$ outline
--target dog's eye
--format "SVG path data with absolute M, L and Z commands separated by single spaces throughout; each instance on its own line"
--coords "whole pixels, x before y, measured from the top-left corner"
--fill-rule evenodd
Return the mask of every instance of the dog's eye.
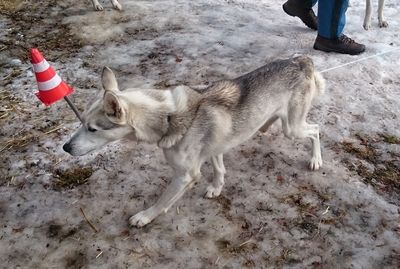
M 88 131 L 91 132 L 95 132 L 98 130 L 92 127 L 88 126 Z

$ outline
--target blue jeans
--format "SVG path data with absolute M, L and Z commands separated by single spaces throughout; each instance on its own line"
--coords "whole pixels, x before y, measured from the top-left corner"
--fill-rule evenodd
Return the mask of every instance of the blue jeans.
M 346 22 L 345 14 L 347 10 L 348 4 L 348 0 L 306 0 L 304 1 L 305 7 L 310 8 L 315 5 L 318 1 L 318 34 L 324 38 L 333 39 L 337 38 L 342 35 L 343 30 Z

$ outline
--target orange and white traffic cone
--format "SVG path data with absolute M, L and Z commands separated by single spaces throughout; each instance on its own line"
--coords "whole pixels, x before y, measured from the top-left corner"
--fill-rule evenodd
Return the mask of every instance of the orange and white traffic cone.
M 35 74 L 39 90 L 39 91 L 36 95 L 44 104 L 48 106 L 54 103 L 63 97 L 81 122 L 83 122 L 78 110 L 67 96 L 72 93 L 73 89 L 70 87 L 60 78 L 38 50 L 34 48 L 35 49 L 31 49 L 31 62 L 33 65 L 33 70 Z
M 39 91 L 36 95 L 44 104 L 48 106 L 65 97 L 73 92 L 73 89 L 70 87 L 60 78 L 38 50 L 34 48 L 35 49 L 31 49 L 31 62 L 33 65 L 33 70 L 35 74 L 39 90 Z

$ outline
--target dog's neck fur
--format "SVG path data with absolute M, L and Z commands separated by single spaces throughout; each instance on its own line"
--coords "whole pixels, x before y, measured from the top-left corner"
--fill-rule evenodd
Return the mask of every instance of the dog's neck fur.
M 193 120 L 199 103 L 201 98 L 200 94 L 188 87 L 184 86 L 180 86 L 171 90 L 129 90 L 121 92 L 121 96 L 126 103 L 127 113 L 128 124 L 132 126 L 135 130 L 135 134 L 138 140 L 150 143 L 158 143 L 159 147 L 167 148 L 176 144 L 184 135 L 190 126 Z

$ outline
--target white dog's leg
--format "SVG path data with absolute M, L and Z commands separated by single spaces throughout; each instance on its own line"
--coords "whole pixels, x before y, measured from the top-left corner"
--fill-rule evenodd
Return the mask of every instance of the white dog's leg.
M 264 124 L 259 130 L 260 132 L 265 133 L 268 129 L 279 117 L 280 116 L 274 115 L 269 119 Z
M 384 0 L 379 0 L 378 13 L 379 28 L 380 27 L 388 27 L 388 23 L 384 20 L 383 13 Z
M 281 117 L 282 123 L 283 131 L 286 137 L 291 139 L 296 138 L 304 138 L 309 137 L 312 141 L 312 157 L 310 161 L 309 168 L 312 170 L 318 170 L 322 165 L 322 160 L 320 144 L 319 133 L 319 126 L 316 124 L 307 124 L 304 120 L 303 123 L 299 122 L 294 122 L 294 124 L 290 125 L 288 119 L 285 117 Z
M 118 10 L 122 10 L 122 6 L 119 4 L 118 0 L 111 0 L 111 2 L 114 8 Z
M 213 166 L 214 172 L 213 182 L 207 187 L 206 195 L 204 195 L 208 198 L 218 197 L 220 194 L 222 190 L 224 183 L 224 176 L 226 172 L 223 161 L 223 154 L 219 154 L 218 156 L 212 156 L 211 161 Z
M 99 0 L 92 0 L 92 4 L 93 4 L 95 10 L 100 11 L 104 10 L 103 9 L 102 5 L 97 1 Z
M 312 170 L 317 170 L 321 167 L 323 162 L 322 160 L 320 143 L 319 134 L 319 126 L 316 124 L 307 124 L 304 129 L 305 134 L 303 134 L 307 137 L 311 138 L 312 142 L 312 157 L 310 161 L 309 168 Z
M 365 30 L 369 30 L 371 26 L 370 22 L 371 20 L 371 15 L 372 11 L 371 4 L 371 0 L 366 0 L 366 8 L 364 21 L 363 26 Z
M 193 179 L 189 172 L 186 172 L 183 176 L 179 176 L 174 179 L 167 187 L 159 199 L 156 204 L 145 210 L 140 212 L 133 216 L 129 220 L 130 224 L 134 226 L 141 227 L 149 223 L 160 214 L 163 212 L 165 213 L 184 193 L 188 186 L 189 186 Z

